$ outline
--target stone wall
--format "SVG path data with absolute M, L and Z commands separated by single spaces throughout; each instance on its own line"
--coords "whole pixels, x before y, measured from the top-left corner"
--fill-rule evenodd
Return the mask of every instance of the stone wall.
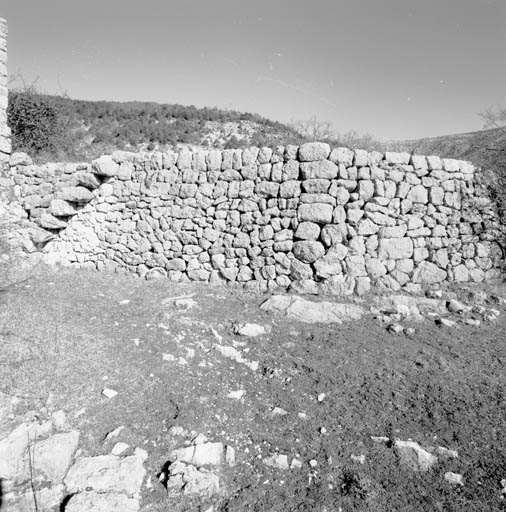
M 27 159 L 14 154 L 12 171 L 17 195 L 33 219 L 59 237 L 45 248 L 52 257 L 76 266 L 134 272 L 147 277 L 164 276 L 179 281 L 188 279 L 215 283 L 236 281 L 257 289 L 290 288 L 300 292 L 338 294 L 365 293 L 373 286 L 396 290 L 419 291 L 423 285 L 456 281 L 480 281 L 497 277 L 502 253 L 494 241 L 500 228 L 495 211 L 472 165 L 467 162 L 397 153 L 370 153 L 342 148 L 331 149 L 326 143 L 312 143 L 301 146 L 237 150 L 142 154 L 118 152 L 87 164 L 33 166 Z
M 0 169 L 4 169 L 8 163 L 11 150 L 10 141 L 10 131 L 7 125 L 8 80 L 7 71 L 7 22 L 0 17 Z

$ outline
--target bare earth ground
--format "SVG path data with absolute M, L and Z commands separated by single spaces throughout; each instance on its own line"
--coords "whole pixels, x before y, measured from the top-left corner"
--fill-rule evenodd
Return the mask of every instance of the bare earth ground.
M 41 273 L 0 293 L 0 391 L 20 397 L 17 420 L 46 412 L 43 406 L 66 411 L 72 427 L 81 431 L 80 447 L 85 455 L 109 454 L 112 444 L 103 438 L 120 425 L 126 426 L 118 439 L 148 451 L 147 476 L 143 490 L 142 511 L 208 510 L 212 503 L 215 511 L 485 511 L 506 510 L 500 480 L 506 478 L 506 335 L 506 316 L 502 305 L 499 320 L 473 327 L 460 324 L 455 328 L 438 327 L 430 317 L 413 325 L 417 332 L 412 336 L 390 334 L 372 315 L 341 325 L 303 324 L 261 311 L 258 307 L 267 297 L 232 288 L 216 288 L 141 280 L 134 277 L 62 270 Z M 173 448 L 181 446 L 185 438 L 173 435 L 175 426 L 206 435 L 210 441 L 221 441 L 235 448 L 237 464 L 223 474 L 224 495 L 213 498 L 170 498 L 158 477 Z M 414 472 L 401 465 L 390 443 L 374 443 L 371 436 L 417 441 L 423 447 L 442 446 L 458 451 L 458 458 L 442 460 L 427 473 Z M 223 345 L 235 345 L 260 367 L 255 371 L 224 357 L 212 348 L 219 336 Z M 277 452 L 302 461 L 302 467 L 286 470 L 265 466 L 264 459 Z M 252 321 L 271 331 L 254 339 L 235 335 L 234 325 Z M 192 295 L 196 305 L 188 310 L 175 308 L 173 297 Z M 443 478 L 446 471 L 463 474 L 465 485 L 451 485 Z M 101 394 L 105 386 L 119 393 L 110 400 Z M 229 392 L 245 390 L 241 399 L 230 397 Z M 274 407 L 284 408 L 286 415 L 272 415 Z M 175 355 L 175 361 L 164 360 L 163 354 Z M 363 463 L 351 456 L 365 455 Z M 86 412 L 74 417 L 84 407 Z

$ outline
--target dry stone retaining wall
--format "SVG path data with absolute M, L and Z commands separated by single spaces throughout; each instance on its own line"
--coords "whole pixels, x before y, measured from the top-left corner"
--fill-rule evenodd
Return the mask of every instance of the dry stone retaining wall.
M 374 285 L 395 290 L 418 291 L 421 286 L 446 281 L 480 281 L 497 277 L 501 253 L 495 241 L 500 228 L 493 207 L 471 163 L 399 153 L 380 153 L 329 147 L 323 143 L 310 143 L 300 146 L 236 150 L 141 154 L 118 152 L 87 164 L 33 166 L 27 159 L 14 154 L 11 170 L 18 198 L 36 222 L 59 236 L 46 247 L 51 258 L 82 267 L 135 272 L 146 277 L 165 276 L 177 281 L 188 279 L 207 282 L 238 282 L 258 289 L 291 288 L 300 292 L 338 294 L 365 293 Z

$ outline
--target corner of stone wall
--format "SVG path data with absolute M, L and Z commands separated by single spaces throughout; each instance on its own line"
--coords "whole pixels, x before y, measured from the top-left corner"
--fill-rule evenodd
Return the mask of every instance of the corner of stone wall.
M 3 172 L 8 168 L 11 151 L 11 147 L 10 130 L 7 124 L 8 87 L 7 62 L 7 23 L 4 19 L 0 18 L 0 166 Z

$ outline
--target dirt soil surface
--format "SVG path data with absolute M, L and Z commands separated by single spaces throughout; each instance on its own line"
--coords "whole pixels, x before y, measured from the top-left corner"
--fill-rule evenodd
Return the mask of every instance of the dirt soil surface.
M 487 511 L 506 510 L 501 480 L 506 478 L 506 316 L 502 305 L 499 320 L 478 326 L 438 327 L 432 318 L 413 324 L 415 335 L 393 334 L 372 315 L 340 325 L 304 324 L 259 310 L 267 296 L 250 293 L 238 288 L 214 288 L 192 284 L 175 284 L 164 280 L 146 281 L 130 276 L 65 270 L 41 273 L 0 293 L 0 391 L 20 398 L 16 420 L 42 415 L 63 408 L 72 427 L 81 431 L 80 447 L 84 455 L 108 454 L 116 440 L 144 448 L 149 454 L 141 511 L 175 511 Z M 160 478 L 171 452 L 199 433 L 235 448 L 236 465 L 223 470 L 221 496 L 169 498 Z M 413 440 L 428 449 L 440 446 L 459 452 L 457 458 L 441 458 L 429 472 L 415 472 L 403 466 L 392 446 L 395 439 Z M 235 347 L 247 360 L 259 363 L 256 371 L 217 352 L 215 344 Z M 285 453 L 289 464 L 295 458 L 302 466 L 285 469 L 267 467 L 265 458 Z M 266 327 L 266 335 L 243 337 L 234 332 L 245 321 Z M 443 476 L 449 471 L 463 475 L 464 485 L 450 485 Z M 126 427 L 114 441 L 105 440 L 107 434 L 120 426 Z M 119 393 L 110 400 L 101 394 L 105 386 Z M 387 436 L 387 442 L 374 442 L 370 436 Z

